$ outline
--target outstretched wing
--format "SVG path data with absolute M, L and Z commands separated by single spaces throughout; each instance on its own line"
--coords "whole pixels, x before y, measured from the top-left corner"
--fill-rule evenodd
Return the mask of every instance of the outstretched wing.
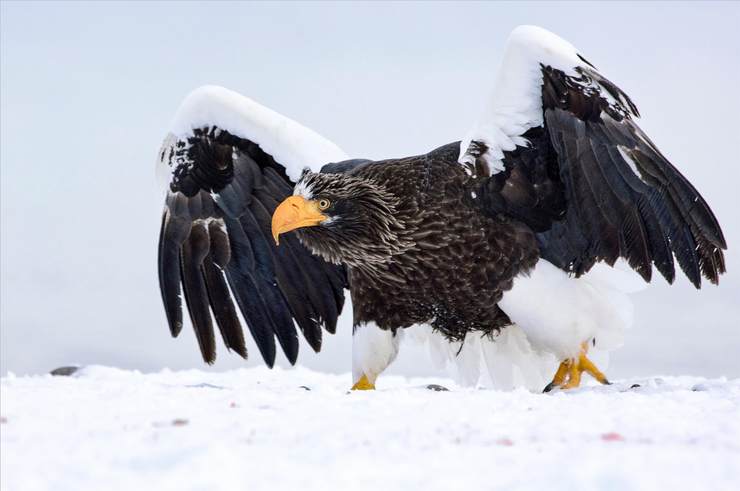
M 345 275 L 343 270 L 314 256 L 292 236 L 285 236 L 279 248 L 272 242 L 270 228 L 271 215 L 278 203 L 292 193 L 294 183 L 305 166 L 317 170 L 324 164 L 346 159 L 346 155 L 335 145 L 308 129 L 236 93 L 223 88 L 208 86 L 196 90 L 186 97 L 176 115 L 159 155 L 158 170 L 167 187 L 159 244 L 159 275 L 162 297 L 171 333 L 177 337 L 183 326 L 181 290 L 184 296 L 203 359 L 212 364 L 216 356 L 213 318 L 221 332 L 225 346 L 246 358 L 247 350 L 237 308 L 241 313 L 266 363 L 272 367 L 276 356 L 275 337 L 291 364 L 296 361 L 298 353 L 297 325 L 312 348 L 320 351 L 323 327 L 332 334 L 344 302 Z
M 612 264 L 621 256 L 648 282 L 651 278 L 653 264 L 670 283 L 675 278 L 674 255 L 689 280 L 699 289 L 702 275 L 714 284 L 725 270 L 723 251 L 726 245 L 720 226 L 704 199 L 679 171 L 663 156 L 635 122 L 639 115 L 636 107 L 624 92 L 608 80 L 569 43 L 542 28 L 523 26 L 514 30 L 509 39 L 491 103 L 484 116 L 461 144 L 460 162 L 484 179 L 480 191 L 485 208 L 493 214 L 503 213 L 525 222 L 537 232 L 543 257 L 568 272 L 581 276 L 600 260 Z

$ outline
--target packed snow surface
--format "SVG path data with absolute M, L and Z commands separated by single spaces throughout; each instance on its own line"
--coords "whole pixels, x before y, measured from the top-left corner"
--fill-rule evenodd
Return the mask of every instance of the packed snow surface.
M 189 371 L 146 374 L 103 367 L 86 367 L 70 377 L 34 376 L 1 379 L 1 460 L 2 490 L 222 490 L 343 489 L 376 490 L 529 489 L 610 490 L 633 489 L 737 489 L 740 482 L 740 380 L 670 377 L 621 380 L 611 386 L 588 386 L 574 391 L 545 394 L 517 390 L 510 392 L 461 388 L 448 381 L 381 376 L 375 392 L 349 392 L 350 375 L 330 375 L 299 368 L 292 370 L 244 369 L 220 373 Z M 451 390 L 438 392 L 425 388 L 430 383 L 442 384 Z

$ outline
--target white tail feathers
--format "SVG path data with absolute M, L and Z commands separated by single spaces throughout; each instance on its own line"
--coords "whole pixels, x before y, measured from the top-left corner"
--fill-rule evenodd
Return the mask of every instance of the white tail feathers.
M 446 368 L 458 384 L 469 386 L 481 386 L 504 390 L 511 390 L 521 386 L 531 390 L 542 390 L 557 366 L 555 357 L 546 353 L 538 353 L 533 350 L 522 330 L 516 325 L 509 326 L 496 335 L 490 337 L 472 333 L 467 336 L 464 342 L 451 343 L 439 333 L 425 325 L 406 328 L 404 338 L 425 345 L 431 359 L 437 368 Z

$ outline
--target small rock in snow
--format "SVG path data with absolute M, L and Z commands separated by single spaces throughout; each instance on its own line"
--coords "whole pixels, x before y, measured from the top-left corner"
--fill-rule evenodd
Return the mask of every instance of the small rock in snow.
M 450 390 L 445 387 L 437 384 L 430 384 L 426 386 L 426 389 L 434 391 L 448 391 Z
M 80 367 L 76 366 L 63 366 L 65 367 L 60 367 L 53 370 L 49 373 L 53 376 L 70 376 L 74 374 L 78 371 Z

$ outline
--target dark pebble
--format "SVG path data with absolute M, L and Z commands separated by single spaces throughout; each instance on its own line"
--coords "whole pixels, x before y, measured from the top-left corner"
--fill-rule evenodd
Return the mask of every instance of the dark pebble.
M 426 389 L 434 391 L 448 391 L 450 390 L 445 387 L 437 384 L 430 384 L 426 386 Z
M 63 366 L 65 367 L 60 367 L 53 370 L 49 373 L 53 376 L 70 376 L 77 372 L 80 367 L 72 366 Z

